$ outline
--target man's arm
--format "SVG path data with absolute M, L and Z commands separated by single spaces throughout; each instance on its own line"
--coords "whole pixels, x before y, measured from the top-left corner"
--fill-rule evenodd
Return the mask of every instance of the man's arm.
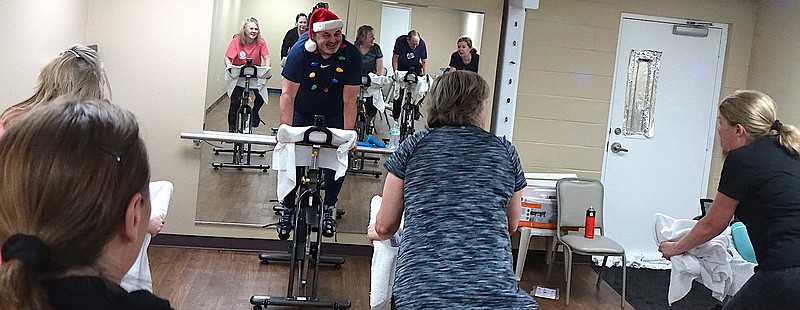
M 295 101 L 295 97 L 299 88 L 300 84 L 296 83 L 284 78 L 282 82 L 282 92 L 280 98 L 280 102 L 279 106 L 280 112 L 280 120 L 281 124 L 292 125 L 294 105 Z
M 426 58 L 422 58 L 424 59 L 421 59 L 422 69 L 422 75 L 427 75 L 428 69 L 428 63 Z
M 398 69 L 398 63 L 399 55 L 393 53 L 392 58 L 392 67 L 394 71 L 397 71 Z
M 344 111 L 344 129 L 351 130 L 355 128 L 355 122 L 357 111 L 357 98 L 359 90 L 359 86 L 355 85 L 345 85 L 343 93 Z
M 232 63 L 231 59 L 226 56 L 225 57 L 225 63 L 226 67 L 232 64 Z

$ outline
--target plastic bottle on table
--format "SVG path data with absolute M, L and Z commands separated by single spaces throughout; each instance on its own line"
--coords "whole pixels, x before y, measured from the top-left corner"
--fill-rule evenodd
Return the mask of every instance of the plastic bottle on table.
M 399 145 L 399 138 L 400 130 L 399 125 L 397 122 L 393 122 L 393 123 L 390 129 L 390 138 L 389 143 L 387 147 L 391 149 L 396 149 Z

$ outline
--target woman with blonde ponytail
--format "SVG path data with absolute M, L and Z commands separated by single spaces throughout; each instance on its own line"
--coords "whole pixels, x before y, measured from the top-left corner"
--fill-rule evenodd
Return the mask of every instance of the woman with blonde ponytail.
M 800 155 L 800 132 L 793 126 L 784 124 L 776 117 L 776 106 L 772 98 L 761 92 L 750 90 L 740 90 L 726 97 L 719 106 L 718 131 L 725 160 L 722 171 L 717 194 L 708 214 L 700 220 L 686 236 L 678 241 L 662 242 L 658 248 L 666 259 L 681 254 L 707 241 L 723 232 L 734 215 L 746 226 L 758 264 L 755 273 L 723 309 L 796 309 L 800 303 L 800 252 Z
M 21 115 L 0 139 L 0 243 L 2 247 L 0 277 L 0 309 L 8 310 L 27 309 L 171 309 L 169 302 L 144 291 L 128 293 L 119 286 L 120 280 L 136 259 L 148 227 L 150 208 L 148 188 L 149 168 L 147 155 L 134 114 L 106 101 L 74 100 L 51 103 Z

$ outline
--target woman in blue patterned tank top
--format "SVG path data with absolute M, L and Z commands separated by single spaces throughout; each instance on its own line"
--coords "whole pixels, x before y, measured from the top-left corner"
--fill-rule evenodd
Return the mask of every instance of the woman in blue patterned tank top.
M 376 223 L 368 228 L 369 240 L 384 240 L 392 237 L 399 228 L 402 216 L 404 224 L 397 265 L 396 278 L 393 293 L 396 309 L 538 309 L 538 304 L 530 295 L 519 289 L 513 272 L 510 234 L 516 231 L 520 215 L 521 190 L 527 185 L 516 150 L 509 141 L 481 129 L 488 117 L 486 105 L 490 90 L 484 79 L 475 73 L 467 71 L 457 71 L 441 77 L 435 81 L 426 99 L 428 110 L 427 129 L 406 139 L 385 163 L 388 172 L 383 192 L 383 199 Z

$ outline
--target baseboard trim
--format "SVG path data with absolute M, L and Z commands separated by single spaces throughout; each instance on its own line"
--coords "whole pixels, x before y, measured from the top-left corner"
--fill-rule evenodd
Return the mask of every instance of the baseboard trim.
M 200 236 L 162 233 L 154 237 L 151 242 L 151 246 L 157 246 L 208 249 L 223 250 L 248 251 L 258 252 L 259 251 L 278 251 L 283 252 L 287 250 L 288 241 L 284 241 L 271 239 L 239 238 L 208 236 Z M 323 243 L 324 253 L 332 255 L 349 256 L 364 256 L 368 257 L 372 256 L 372 246 L 366 245 L 355 245 L 331 243 Z

